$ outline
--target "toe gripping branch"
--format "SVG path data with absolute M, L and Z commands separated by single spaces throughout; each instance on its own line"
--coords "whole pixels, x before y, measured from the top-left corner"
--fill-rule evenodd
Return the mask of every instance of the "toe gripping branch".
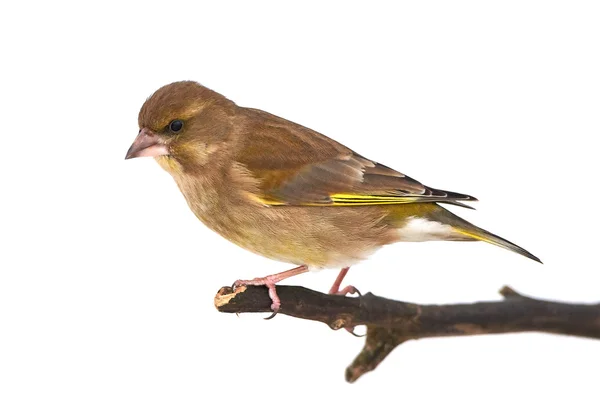
M 351 329 L 358 325 L 367 325 L 367 332 L 365 346 L 346 371 L 346 381 L 353 382 L 367 372 L 374 370 L 393 349 L 408 340 L 432 337 L 473 335 L 524 332 L 542 332 L 600 339 L 600 304 L 570 304 L 540 300 L 524 296 L 508 287 L 501 288 L 500 294 L 505 298 L 499 301 L 481 302 L 467 304 L 423 305 L 392 300 L 367 293 L 359 298 L 325 294 L 302 287 L 277 285 L 277 291 L 282 304 L 279 313 L 294 317 L 322 322 L 335 330 L 342 328 Z M 241 286 L 234 290 L 230 287 L 221 288 L 215 298 L 215 306 L 219 311 L 229 313 L 270 312 L 272 303 L 267 288 L 259 286 Z

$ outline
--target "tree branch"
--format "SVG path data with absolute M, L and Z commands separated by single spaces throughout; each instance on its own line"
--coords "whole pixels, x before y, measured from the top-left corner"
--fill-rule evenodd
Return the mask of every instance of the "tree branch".
M 346 371 L 346 381 L 353 382 L 365 373 L 375 369 L 395 347 L 408 340 L 431 337 L 475 335 L 534 331 L 600 339 L 600 304 L 591 305 L 562 303 L 539 300 L 521 295 L 509 287 L 502 288 L 500 292 L 505 300 L 490 302 L 479 302 L 470 304 L 424 305 L 391 300 L 368 293 L 359 298 L 328 295 L 302 287 L 277 285 L 277 292 L 281 300 L 280 314 L 285 314 L 293 317 L 323 322 L 333 329 L 350 328 L 359 325 L 367 325 L 367 333 L 365 346 Z M 235 292 L 229 287 L 221 288 L 215 298 L 215 305 L 218 311 L 232 313 L 257 312 L 270 312 L 271 301 L 266 288 L 261 286 L 238 287 Z

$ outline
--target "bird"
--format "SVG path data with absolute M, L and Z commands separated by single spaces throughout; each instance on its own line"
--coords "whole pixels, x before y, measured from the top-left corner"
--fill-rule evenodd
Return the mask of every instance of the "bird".
M 476 201 L 474 196 L 429 187 L 398 171 L 367 158 L 319 132 L 261 110 L 239 106 L 224 96 L 194 81 L 177 81 L 159 88 L 143 103 L 138 116 L 139 132 L 124 158 L 152 157 L 171 175 L 195 216 L 209 228 L 240 247 L 268 258 L 298 266 L 286 271 L 248 280 L 236 280 L 233 286 L 262 285 L 268 287 L 273 317 L 282 306 L 275 287 L 280 281 L 312 270 L 335 268 L 341 269 L 329 293 L 343 295 L 361 293 L 353 286 L 340 287 L 349 267 L 363 260 L 385 245 L 401 242 L 440 241 L 480 241 L 490 243 L 541 263 L 540 259 L 516 244 L 472 224 L 449 211 L 445 205 L 473 208 L 463 202 Z

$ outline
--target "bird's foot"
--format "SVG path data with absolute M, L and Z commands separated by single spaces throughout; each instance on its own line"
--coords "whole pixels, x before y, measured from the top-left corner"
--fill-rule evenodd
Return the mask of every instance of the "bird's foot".
M 355 286 L 349 285 L 340 290 L 341 283 L 349 270 L 349 266 L 345 268 L 341 269 L 339 274 L 331 288 L 327 294 L 334 295 L 338 295 L 345 296 L 348 294 L 358 294 L 359 297 L 362 296 L 360 292 Z M 344 327 L 344 329 L 354 336 L 357 337 L 362 337 L 365 335 L 359 335 L 354 332 L 355 327 L 354 326 L 350 327 Z
M 284 279 L 303 273 L 308 271 L 308 266 L 303 265 L 293 269 L 279 273 L 266 276 L 262 278 L 257 278 L 249 280 L 236 280 L 232 286 L 233 289 L 242 286 L 265 286 L 268 288 L 269 296 L 272 301 L 271 308 L 273 312 L 269 317 L 264 318 L 268 320 L 273 318 L 278 312 L 281 306 L 281 302 L 276 290 L 276 284 Z
M 279 280 L 274 279 L 272 275 L 261 278 L 257 278 L 250 280 L 236 280 L 233 285 L 233 289 L 242 286 L 266 286 L 269 292 L 269 296 L 272 301 L 271 308 L 273 312 L 267 319 L 273 318 L 278 312 L 281 306 L 281 302 L 276 290 L 276 284 Z
M 344 296 L 348 294 L 358 294 L 359 297 L 362 296 L 361 292 L 355 287 L 351 285 L 349 285 L 344 288 L 340 290 L 335 291 L 332 287 L 328 294 L 333 295 L 339 295 Z
M 341 290 L 339 290 L 339 286 L 336 288 L 332 287 L 328 294 L 333 295 L 339 295 L 344 296 L 348 294 L 358 294 L 359 297 L 363 296 L 362 295 L 359 290 L 355 287 L 351 285 L 347 286 Z M 351 334 L 356 337 L 363 337 L 364 335 L 360 335 L 354 332 L 355 328 L 354 326 L 350 327 L 344 327 L 345 330 Z

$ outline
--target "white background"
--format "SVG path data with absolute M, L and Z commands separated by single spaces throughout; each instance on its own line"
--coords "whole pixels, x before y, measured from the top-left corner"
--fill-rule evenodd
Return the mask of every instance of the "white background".
M 598 225 L 598 146 L 600 94 L 600 14 L 597 2 L 510 1 L 315 3 L 195 2 L 188 3 L 46 2 L 1 6 L 1 120 L 0 399 L 199 399 L 211 395 L 250 398 L 363 398 L 387 393 L 392 398 L 597 398 L 599 341 L 538 334 L 526 334 L 421 340 L 400 346 L 373 372 L 351 385 L 344 382 L 344 370 L 361 348 L 364 340 L 319 324 L 281 316 L 266 322 L 260 316 L 219 314 L 213 306 L 213 296 L 221 286 L 292 267 L 258 257 L 222 239 L 194 218 L 170 177 L 150 159 L 122 160 L 137 131 L 137 114 L 145 98 L 163 84 L 182 79 L 194 79 L 244 105 L 263 109 L 327 134 L 364 155 L 402 171 L 430 186 L 472 194 L 480 199 L 476 211 L 453 209 L 460 215 L 525 247 L 545 261 L 544 265 L 483 243 L 424 243 L 391 245 L 349 272 L 347 283 L 383 296 L 415 302 L 440 303 L 498 300 L 497 290 L 506 283 L 527 295 L 572 302 L 599 302 Z M 338 271 L 327 271 L 294 278 L 287 282 L 327 291 Z

